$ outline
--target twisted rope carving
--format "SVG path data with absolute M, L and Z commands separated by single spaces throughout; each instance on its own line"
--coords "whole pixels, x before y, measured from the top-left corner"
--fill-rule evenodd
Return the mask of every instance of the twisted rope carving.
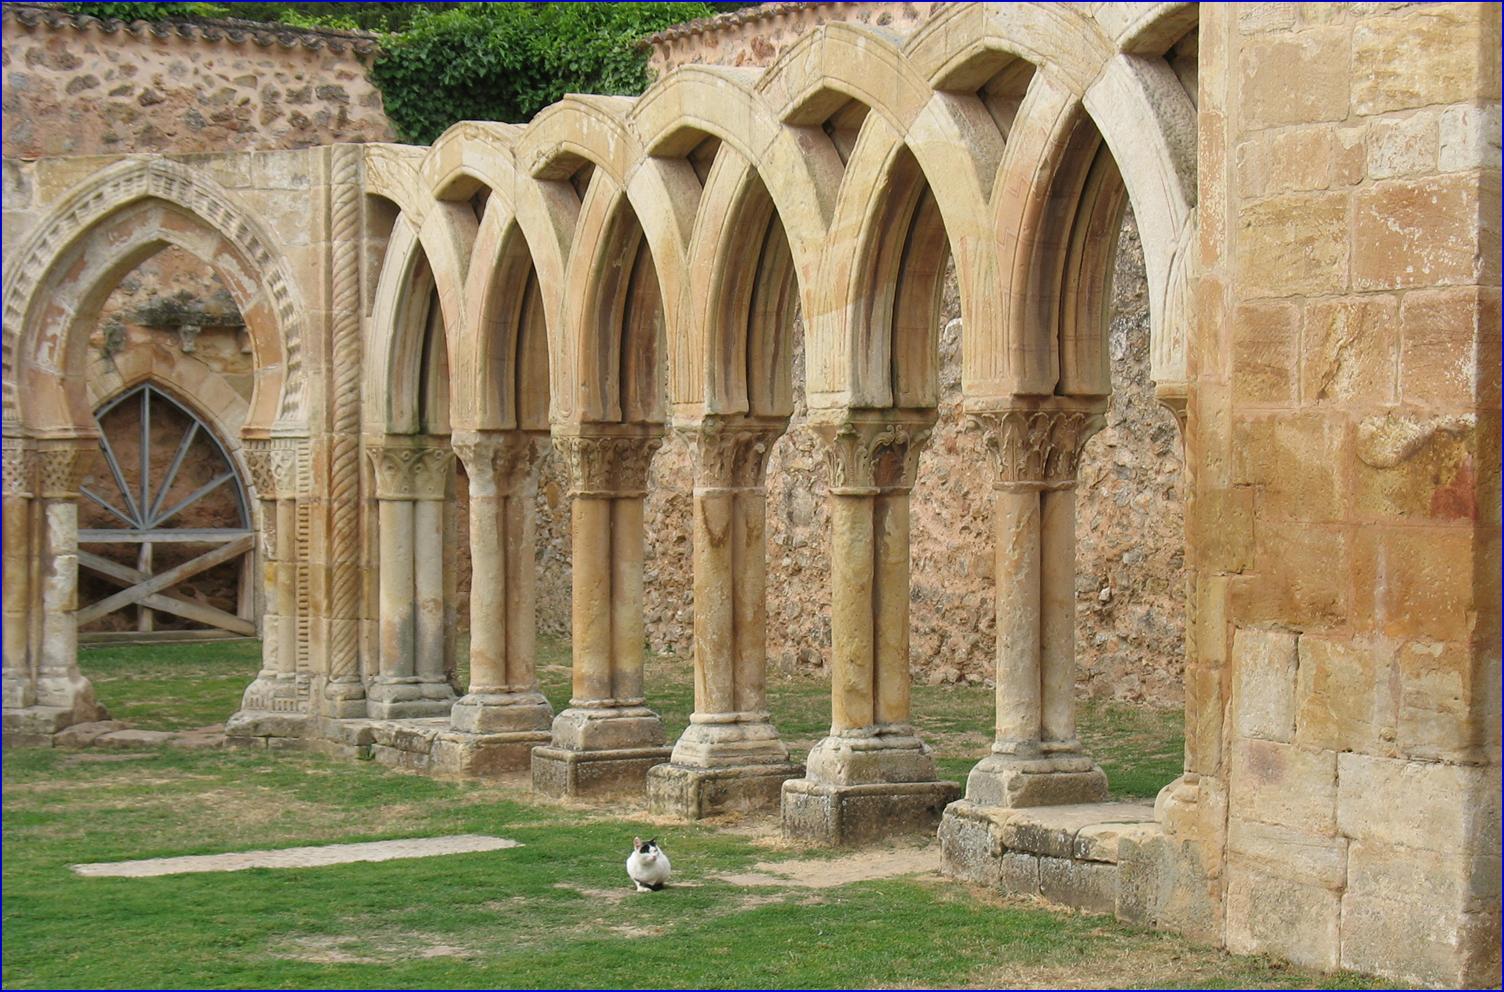
M 337 566 L 332 570 L 330 647 L 329 668 L 331 678 L 352 677 L 358 672 L 357 617 L 359 600 L 359 568 L 347 567 L 359 561 L 359 395 L 361 362 L 359 278 L 357 240 L 359 233 L 359 148 L 345 145 L 331 149 L 332 355 L 334 377 L 330 471 L 331 557 Z

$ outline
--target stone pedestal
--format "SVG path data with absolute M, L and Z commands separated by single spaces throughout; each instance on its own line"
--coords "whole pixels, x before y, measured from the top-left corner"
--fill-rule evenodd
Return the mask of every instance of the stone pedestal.
M 1109 794 L 1106 773 L 1086 754 L 1069 752 L 1041 753 L 1031 756 L 993 752 L 975 766 L 968 775 L 966 793 L 967 800 L 979 805 L 1015 808 L 1104 802 Z
M 672 751 L 664 745 L 663 727 L 657 714 L 642 705 L 576 706 L 560 712 L 553 722 L 550 743 L 532 750 L 533 790 L 554 798 L 603 798 L 642 795 L 649 769 L 668 760 Z
M 439 681 L 418 676 L 390 676 L 382 675 L 372 682 L 366 692 L 366 707 L 368 715 L 373 719 L 385 720 L 430 718 L 449 715 L 454 702 L 454 691 L 447 681 Z
M 439 732 L 434 740 L 430 752 L 431 769 L 440 773 L 481 776 L 495 776 L 527 772 L 531 766 L 533 749 L 550 741 L 548 730 L 532 730 L 507 732 L 469 733 L 457 730 Z

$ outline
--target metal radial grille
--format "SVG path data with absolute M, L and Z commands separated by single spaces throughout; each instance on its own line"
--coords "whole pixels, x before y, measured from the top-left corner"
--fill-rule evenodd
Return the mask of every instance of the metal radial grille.
M 121 588 L 82 608 L 76 614 L 80 628 L 120 609 L 136 609 L 136 630 L 90 632 L 89 639 L 162 639 L 209 634 L 255 636 L 255 625 L 250 621 L 246 558 L 255 545 L 244 485 L 226 449 L 206 424 L 189 409 L 150 384 L 142 384 L 106 404 L 96 412 L 104 470 L 81 486 L 81 495 L 99 510 L 89 514 L 98 525 L 79 529 L 79 566 L 108 585 Z M 181 585 L 219 566 L 236 561 L 241 563 L 234 613 L 203 601 L 203 597 L 181 595 Z M 178 631 L 157 630 L 158 613 L 174 617 Z M 131 431 L 130 414 L 136 413 L 135 431 Z

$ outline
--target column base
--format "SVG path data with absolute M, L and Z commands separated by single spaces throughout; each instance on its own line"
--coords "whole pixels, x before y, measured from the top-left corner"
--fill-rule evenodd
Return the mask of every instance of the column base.
M 599 798 L 640 796 L 644 790 L 649 769 L 668 760 L 671 751 L 666 747 L 655 747 L 581 751 L 545 745 L 533 749 L 531 757 L 532 788 L 537 793 L 554 798 Z
M 1106 775 L 1090 756 L 1076 751 L 1024 754 L 993 751 L 973 768 L 967 779 L 966 800 L 982 807 L 1018 808 L 1105 802 L 1109 793 Z
M 72 714 L 66 725 L 100 721 L 108 718 L 107 712 L 96 700 L 91 682 L 83 674 L 69 675 L 44 675 L 37 678 L 34 684 L 34 708 L 60 709 Z
M 470 692 L 455 702 L 450 713 L 452 726 L 455 730 L 474 735 L 541 732 L 542 740 L 533 743 L 547 743 L 553 715 L 551 707 L 542 693 L 535 690 L 523 692 Z
M 260 674 L 243 693 L 241 710 L 271 713 L 291 713 L 300 711 L 296 682 L 292 677 L 288 676 Z
M 358 679 L 339 679 L 327 682 L 323 688 L 324 715 L 333 719 L 352 719 L 365 717 L 368 711 L 364 684 Z
M 497 733 L 474 733 L 451 730 L 440 732 L 434 739 L 430 753 L 430 768 L 436 773 L 481 776 L 501 776 L 529 771 L 531 766 L 533 749 L 548 744 L 550 736 L 547 730 L 539 730 Z
M 446 680 L 429 681 L 413 677 L 392 678 L 379 676 L 366 691 L 367 714 L 370 718 L 380 720 L 415 719 L 448 716 L 455 702 L 454 690 Z
M 3 699 L 3 707 L 7 710 L 16 710 L 26 708 L 35 705 L 35 691 L 32 682 L 29 678 L 12 677 L 7 675 L 3 680 L 3 690 L 0 694 Z
M 826 846 L 847 846 L 879 841 L 896 835 L 934 832 L 946 806 L 960 796 L 960 788 L 954 782 L 942 781 L 853 785 L 829 785 L 806 779 L 791 779 L 782 785 L 782 832 L 786 840 Z
M 308 714 L 262 710 L 241 709 L 228 719 L 225 726 L 225 747 L 268 748 L 299 746 L 307 733 L 309 721 Z
M 646 786 L 649 806 L 652 813 L 694 820 L 731 812 L 745 812 L 778 806 L 784 782 L 804 775 L 804 766 L 792 763 L 704 768 L 670 763 L 656 765 L 648 772 Z

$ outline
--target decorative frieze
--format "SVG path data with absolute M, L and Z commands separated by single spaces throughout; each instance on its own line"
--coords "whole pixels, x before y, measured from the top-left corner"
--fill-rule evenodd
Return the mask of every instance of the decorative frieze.
M 918 414 L 906 419 L 844 420 L 835 424 L 817 424 L 814 429 L 825 443 L 824 451 L 830 471 L 830 493 L 837 495 L 874 495 L 886 492 L 905 492 L 912 489 L 917 475 L 919 456 L 932 431 L 935 417 L 933 413 L 927 416 Z
M 293 498 L 307 493 L 309 489 L 306 467 L 301 445 L 302 439 L 277 438 L 248 440 L 244 446 L 243 453 L 257 497 L 263 500 Z
M 785 420 L 730 419 L 718 416 L 706 416 L 700 423 L 676 426 L 675 431 L 688 444 L 693 464 L 696 491 L 739 489 L 759 489 L 763 487 L 767 462 L 773 446 L 787 428 Z
M 469 481 L 470 495 L 474 497 L 499 497 L 513 494 L 532 482 L 548 444 L 547 436 L 521 431 L 500 431 L 496 432 L 458 432 L 453 436 L 452 448 L 464 464 Z
M 53 442 L 43 442 L 31 452 L 36 468 L 38 495 L 44 499 L 74 499 L 78 497 L 82 480 L 95 465 L 98 455 L 97 439 L 92 438 Z
M 3 493 L 5 497 L 29 497 L 33 495 L 35 484 L 35 460 L 30 449 L 23 447 L 20 439 L 6 439 L 3 448 Z
M 554 443 L 568 470 L 571 496 L 606 498 L 641 497 L 645 495 L 652 458 L 662 445 L 664 439 L 658 434 L 612 435 L 565 434 L 554 437 Z
M 1074 487 L 1080 455 L 1086 442 L 1104 423 L 1101 411 L 1093 409 L 1016 409 L 1003 411 L 970 414 L 971 423 L 981 432 L 993 464 L 995 488 L 1009 490 L 1063 489 Z

